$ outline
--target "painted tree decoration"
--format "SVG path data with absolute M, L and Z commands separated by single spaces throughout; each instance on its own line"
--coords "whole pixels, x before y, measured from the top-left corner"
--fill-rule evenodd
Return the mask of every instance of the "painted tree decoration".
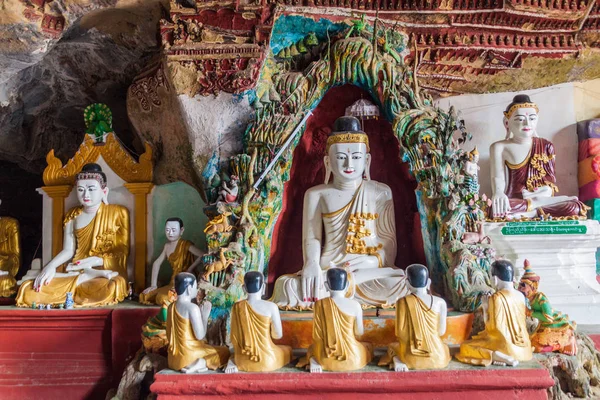
M 94 136 L 96 143 L 102 143 L 106 134 L 112 132 L 112 114 L 109 108 L 106 104 L 99 103 L 95 103 L 88 106 L 84 111 L 84 118 L 86 126 L 86 133 Z

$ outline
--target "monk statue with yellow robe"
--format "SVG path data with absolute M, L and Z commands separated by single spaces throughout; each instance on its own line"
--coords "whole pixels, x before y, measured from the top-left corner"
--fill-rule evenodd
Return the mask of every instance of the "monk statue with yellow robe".
M 373 350 L 371 343 L 358 342 L 355 335 L 362 335 L 364 331 L 361 305 L 355 300 L 351 299 L 346 296 L 349 284 L 347 271 L 340 268 L 329 268 L 326 273 L 326 286 L 330 292 L 330 296 L 317 301 L 314 305 L 313 334 L 313 342 L 308 349 L 306 357 L 300 360 L 298 367 L 309 366 L 310 373 L 319 373 L 323 371 L 350 371 L 362 369 L 372 360 Z
M 139 302 L 143 304 L 154 305 L 162 305 L 169 297 L 169 290 L 173 288 L 174 280 L 176 275 L 181 272 L 192 272 L 201 261 L 201 257 L 204 253 L 195 246 L 189 241 L 181 238 L 184 232 L 184 228 L 183 221 L 179 218 L 173 217 L 166 220 L 165 227 L 165 233 L 167 241 L 164 246 L 163 250 L 157 259 L 153 263 L 151 279 L 151 286 L 144 290 L 140 295 Z M 161 266 L 165 259 L 167 259 L 172 269 L 172 275 L 169 284 L 168 284 L 157 289 L 158 274 Z M 194 262 L 194 255 L 196 259 Z
M 107 200 L 108 192 L 106 177 L 99 165 L 91 163 L 85 165 L 77 176 L 75 186 L 78 200 L 81 205 L 68 211 L 64 220 L 64 230 L 63 249 L 41 271 L 33 280 L 27 280 L 20 286 L 16 300 L 17 306 L 28 307 L 33 303 L 51 305 L 64 304 L 68 292 L 73 293 L 74 307 L 92 307 L 110 305 L 123 301 L 128 294 L 127 279 L 127 259 L 129 251 L 129 213 L 125 207 L 118 205 L 110 205 Z
M 504 124 L 507 131 L 506 139 L 492 144 L 490 148 L 490 158 L 492 185 L 492 217 L 497 218 L 527 218 L 547 216 L 558 217 L 577 217 L 586 218 L 588 208 L 574 196 L 554 196 L 557 192 L 555 169 L 555 152 L 553 144 L 548 140 L 538 137 L 536 130 L 538 119 L 538 106 L 526 95 L 516 95 L 504 113 Z
M 244 276 L 244 288 L 249 298 L 235 302 L 231 312 L 231 340 L 234 350 L 234 357 L 230 358 L 224 373 L 235 373 L 239 371 L 252 372 L 267 372 L 276 370 L 290 363 L 292 355 L 292 348 L 284 345 L 279 346 L 274 344 L 271 338 L 278 339 L 282 338 L 282 326 L 278 307 L 274 303 L 261 299 L 265 289 L 264 278 L 261 272 L 255 271 L 249 271 Z
M 209 369 L 214 370 L 225 366 L 229 357 L 229 351 L 228 347 L 212 346 L 206 343 L 205 338 L 208 326 L 208 319 L 211 309 L 211 302 L 203 301 L 200 306 L 192 302 L 198 294 L 197 278 L 191 273 L 184 272 L 177 275 L 174 282 L 175 290 L 178 296 L 176 302 L 170 304 L 168 308 L 167 323 L 168 355 L 168 367 L 173 370 L 189 373 L 205 372 Z
M 431 283 L 428 269 L 422 264 L 412 264 L 406 270 L 409 290 L 411 294 L 399 299 L 396 305 L 396 312 L 395 329 L 398 342 L 389 345 L 388 353 L 380 359 L 379 365 L 388 365 L 398 372 L 412 370 L 445 368 L 449 363 L 451 359 L 448 346 L 442 342 L 441 337 L 446 331 L 447 306 L 442 298 L 427 293 Z
M 521 361 L 531 360 L 533 356 L 532 348 L 526 325 L 526 300 L 522 293 L 515 289 L 513 284 L 514 268 L 512 264 L 505 260 L 497 260 L 492 265 L 492 284 L 497 292 L 482 300 L 482 306 L 485 323 L 485 329 L 470 340 L 463 342 L 460 347 L 460 351 L 456 357 L 461 362 L 474 365 L 488 366 L 492 364 L 506 366 L 516 366 Z
M 8 217 L 0 217 L 0 297 L 10 297 L 16 293 L 16 282 L 15 277 L 21 265 L 21 250 L 20 243 L 19 224 L 16 219 Z
M 368 137 L 361 129 L 359 120 L 354 117 L 341 117 L 336 120 L 334 130 L 327 140 L 327 154 L 324 158 L 325 170 L 325 183 L 311 188 L 305 192 L 303 210 L 302 242 L 304 264 L 302 270 L 295 274 L 281 276 L 276 281 L 272 299 L 279 307 L 286 309 L 309 309 L 314 302 L 328 295 L 323 286 L 325 271 L 332 267 L 345 268 L 350 274 L 350 284 L 349 295 L 353 295 L 362 305 L 381 306 L 390 306 L 407 293 L 404 271 L 394 266 L 397 248 L 393 198 L 391 190 L 387 185 L 371 180 L 369 172 L 371 160 Z

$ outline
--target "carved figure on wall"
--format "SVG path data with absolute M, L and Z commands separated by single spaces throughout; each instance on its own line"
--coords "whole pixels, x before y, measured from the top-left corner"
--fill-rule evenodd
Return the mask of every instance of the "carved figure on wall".
M 357 118 L 344 116 L 336 120 L 334 130 L 327 140 L 327 154 L 324 158 L 326 172 L 325 183 L 309 189 L 305 194 L 303 213 L 303 237 L 304 265 L 302 271 L 293 275 L 283 275 L 276 282 L 272 300 L 284 308 L 306 308 L 327 295 L 323 288 L 323 278 L 327 269 L 333 267 L 344 267 L 351 275 L 352 284 L 350 291 L 361 304 L 379 306 L 392 305 L 407 292 L 403 270 L 393 266 L 396 255 L 396 244 L 394 206 L 391 190 L 387 185 L 371 180 L 369 175 L 371 159 L 369 152 L 368 137 L 361 129 Z M 333 174 L 333 182 L 329 181 Z
M 235 175 L 230 176 L 230 187 L 224 179 L 221 183 L 221 186 L 217 200 L 217 204 L 219 202 L 233 203 L 236 202 L 238 196 L 239 190 L 238 182 L 239 184 L 239 178 Z
M 208 235 L 216 233 L 230 232 L 233 228 L 229 223 L 228 217 L 232 214 L 229 212 L 225 212 L 218 215 L 210 221 L 208 223 L 204 231 Z
M 16 219 L 9 217 L 0 217 L 0 297 L 8 297 L 13 295 L 16 291 L 16 282 L 15 277 L 19 270 L 21 262 L 21 252 L 20 239 L 19 224 Z M 0 205 L 2 203 L 0 199 Z
M 283 335 L 282 326 L 278 307 L 273 302 L 262 300 L 265 289 L 264 277 L 260 271 L 249 271 L 244 276 L 244 289 L 248 296 L 247 300 L 242 300 L 235 303 L 231 312 L 231 340 L 234 350 L 234 356 L 230 358 L 225 373 L 234 373 L 239 371 L 254 372 L 266 372 L 276 370 L 290 363 L 292 356 L 292 348 L 288 346 L 279 346 L 274 344 L 271 338 L 280 339 Z
M 460 347 L 460 352 L 456 356 L 459 361 L 469 364 L 485 366 L 493 365 L 516 366 L 521 361 L 527 361 L 533 358 L 532 348 L 526 325 L 526 300 L 522 293 L 516 290 L 513 285 L 514 271 L 513 265 L 505 260 L 497 260 L 492 265 L 491 271 L 492 275 L 491 280 L 496 292 L 483 299 L 482 306 L 485 323 L 485 329 L 470 340 L 463 342 Z
M 143 304 L 154 304 L 161 305 L 168 299 L 169 291 L 173 286 L 175 277 L 179 272 L 192 272 L 201 262 L 201 257 L 205 254 L 189 241 L 181 238 L 185 229 L 182 219 L 175 217 L 167 219 L 165 225 L 165 234 L 167 241 L 164 246 L 163 250 L 153 264 L 151 279 L 151 285 L 140 294 L 139 302 Z M 169 284 L 159 288 L 157 287 L 158 275 L 161 265 L 167 259 L 173 271 Z
M 211 346 L 206 343 L 205 338 L 208 327 L 208 319 L 211 308 L 211 302 L 202 302 L 199 307 L 191 301 L 198 295 L 198 288 L 195 276 L 186 272 L 176 275 L 174 284 L 177 295 L 177 300 L 169 306 L 167 320 L 168 358 L 168 368 L 186 373 L 196 373 L 205 371 L 209 369 L 213 370 L 225 366 L 229 357 L 229 351 L 228 347 Z
M 558 311 L 553 309 L 548 299 L 544 293 L 538 291 L 538 287 L 540 278 L 532 269 L 528 260 L 524 261 L 524 274 L 521 278 L 519 285 L 519 291 L 525 295 L 529 303 L 529 307 L 528 314 L 539 321 L 536 331 L 531 336 L 531 342 L 535 351 L 539 353 L 557 351 L 564 354 L 571 355 L 577 354 L 577 341 L 575 335 L 576 325 L 575 321 L 570 321 L 568 316 Z
M 129 212 L 124 206 L 112 205 L 107 202 L 108 190 L 106 176 L 98 164 L 90 163 L 85 165 L 77 176 L 75 185 L 78 200 L 81 205 L 68 211 L 64 220 L 64 240 L 63 250 L 54 257 L 41 271 L 34 280 L 27 280 L 20 287 L 16 300 L 18 306 L 30 306 L 33 302 L 56 305 L 64 303 L 68 292 L 73 292 L 75 307 L 103 306 L 118 303 L 127 297 L 127 259 L 129 251 Z
M 313 333 L 313 344 L 309 347 L 306 357 L 300 360 L 297 366 L 302 367 L 308 366 L 311 373 L 319 373 L 323 371 L 349 371 L 361 369 L 371 361 L 373 348 L 371 344 L 358 341 L 354 335 L 362 335 L 364 331 L 361 306 L 357 301 L 347 297 L 349 285 L 349 276 L 346 270 L 339 268 L 331 268 L 326 271 L 327 286 L 331 296 L 316 301 L 314 308 Z
M 219 258 L 213 262 L 207 265 L 204 273 L 202 279 L 208 282 L 210 280 L 210 276 L 214 273 L 226 270 L 229 266 L 233 264 L 235 260 L 231 259 L 227 259 L 225 255 L 226 248 L 220 248 L 219 253 Z
M 504 122 L 507 132 L 507 139 L 491 144 L 490 151 L 491 174 L 493 195 L 492 213 L 494 218 L 515 218 L 524 217 L 529 218 L 549 215 L 555 217 L 586 217 L 587 207 L 574 196 L 554 196 L 559 191 L 556 185 L 554 145 L 549 141 L 538 137 L 536 131 L 538 120 L 538 106 L 526 95 L 516 95 L 504 113 Z
M 398 342 L 391 344 L 388 349 L 388 353 L 380 359 L 379 365 L 388 365 L 398 372 L 414 369 L 430 369 L 445 368 L 449 363 L 451 359 L 448 346 L 442 342 L 441 337 L 446 331 L 446 325 L 447 307 L 445 302 L 442 298 L 428 294 L 431 282 L 428 269 L 422 264 L 412 264 L 406 270 L 408 285 L 411 294 L 399 299 L 396 305 L 395 331 Z

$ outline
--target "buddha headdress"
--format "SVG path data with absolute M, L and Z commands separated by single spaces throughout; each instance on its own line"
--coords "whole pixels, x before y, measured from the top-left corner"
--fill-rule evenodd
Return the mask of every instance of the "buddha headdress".
M 341 143 L 365 143 L 368 152 L 370 151 L 368 137 L 365 132 L 361 130 L 360 122 L 357 118 L 350 116 L 344 116 L 339 118 L 335 121 L 334 128 L 327 140 L 326 152 L 329 152 L 331 145 Z
M 76 181 L 82 180 L 86 180 L 90 179 L 98 181 L 102 189 L 106 188 L 107 182 L 106 176 L 102 170 L 101 166 L 95 163 L 88 163 L 83 166 L 81 171 L 76 176 Z
M 504 112 L 505 118 L 509 118 L 516 109 L 523 108 L 532 108 L 536 110 L 536 114 L 539 110 L 538 106 L 533 102 L 532 102 L 528 95 L 522 94 L 514 96 L 513 101 L 509 104 Z

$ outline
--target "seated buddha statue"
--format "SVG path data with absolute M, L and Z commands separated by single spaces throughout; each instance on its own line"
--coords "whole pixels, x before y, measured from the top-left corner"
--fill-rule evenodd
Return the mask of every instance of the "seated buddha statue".
M 315 301 L 328 295 L 323 286 L 325 270 L 332 267 L 345 268 L 350 274 L 350 285 L 349 296 L 353 296 L 363 305 L 383 306 L 395 304 L 396 300 L 406 294 L 404 271 L 393 266 L 397 249 L 393 199 L 391 189 L 386 185 L 370 179 L 370 158 L 368 137 L 361 129 L 358 119 L 351 117 L 341 117 L 336 120 L 333 132 L 328 138 L 325 158 L 325 183 L 311 188 L 304 194 L 302 240 L 304 264 L 302 270 L 296 274 L 283 275 L 276 281 L 272 299 L 281 308 L 309 309 Z
M 265 287 L 264 278 L 261 272 L 255 271 L 249 271 L 244 276 L 244 288 L 247 294 L 247 299 L 236 302 L 231 310 L 231 340 L 234 350 L 234 357 L 230 358 L 225 373 L 234 373 L 239 371 L 254 372 L 265 372 L 277 370 L 290 363 L 292 354 L 292 348 L 288 346 L 279 346 L 274 344 L 271 338 L 280 339 L 282 335 L 282 326 L 278 307 L 273 303 L 262 299 Z
M 208 319 L 211 309 L 211 302 L 203 301 L 199 307 L 191 301 L 198 295 L 198 288 L 196 278 L 192 273 L 183 272 L 176 276 L 174 282 L 175 290 L 178 296 L 176 302 L 170 304 L 168 308 L 167 322 L 168 356 L 168 368 L 186 373 L 194 373 L 203 372 L 209 369 L 215 370 L 226 365 L 229 355 L 228 347 L 212 346 L 206 343 L 205 338 L 208 326 Z
M 497 260 L 492 265 L 492 284 L 496 291 L 487 298 L 483 299 L 482 304 L 485 326 L 484 330 L 461 344 L 460 351 L 456 357 L 461 362 L 474 365 L 488 366 L 492 364 L 506 366 L 516 366 L 521 361 L 531 360 L 533 356 L 531 343 L 529 337 L 526 324 L 526 300 L 522 293 L 516 290 L 513 285 L 514 269 L 512 264 L 505 260 Z
M 204 253 L 195 246 L 189 241 L 181 238 L 184 232 L 184 228 L 183 221 L 179 218 L 173 217 L 167 219 L 165 225 L 165 233 L 167 241 L 164 246 L 163 250 L 153 264 L 151 278 L 151 286 L 144 290 L 140 295 L 139 302 L 143 304 L 154 305 L 152 304 L 161 305 L 169 298 L 169 291 L 173 286 L 175 276 L 181 272 L 192 272 L 201 261 L 201 257 Z M 169 284 L 168 284 L 157 289 L 158 274 L 161 266 L 165 259 L 167 259 L 172 269 L 172 275 Z M 197 257 L 194 261 L 194 256 Z
M 115 304 L 124 300 L 128 293 L 127 280 L 127 259 L 129 251 L 129 212 L 124 206 L 107 204 L 108 190 L 106 176 L 99 165 L 91 163 L 85 165 L 76 177 L 75 186 L 78 200 L 81 205 L 71 209 L 66 214 L 64 221 L 64 235 L 63 248 L 41 271 L 33 280 L 27 280 L 20 286 L 16 300 L 17 306 L 30 307 L 32 303 L 51 305 L 57 305 L 65 302 L 67 293 L 73 293 L 74 307 L 91 307 Z
M 8 297 L 13 295 L 16 291 L 16 282 L 15 277 L 20 267 L 21 259 L 21 254 L 19 228 L 19 224 L 16 219 L 8 217 L 0 217 L 0 297 Z
M 434 369 L 445 368 L 449 363 L 451 359 L 448 346 L 442 342 L 441 337 L 446 331 L 446 325 L 447 307 L 445 302 L 442 298 L 428 294 L 427 292 L 431 282 L 428 269 L 422 264 L 412 264 L 406 270 L 409 291 L 412 293 L 399 299 L 396 305 L 395 331 L 398 342 L 389 345 L 388 353 L 380 359 L 379 365 L 388 365 L 398 372 L 406 371 L 410 369 Z
M 530 218 L 538 216 L 566 217 L 575 216 L 586 217 L 587 207 L 574 196 L 554 196 L 559 191 L 556 185 L 554 145 L 549 141 L 537 136 L 536 129 L 538 121 L 538 107 L 525 95 L 516 95 L 504 113 L 504 124 L 507 130 L 507 138 L 492 144 L 490 148 L 490 158 L 492 185 L 492 217 L 497 218 Z
M 371 343 L 358 342 L 355 335 L 362 335 L 364 331 L 361 306 L 357 301 L 346 297 L 349 283 L 347 270 L 339 268 L 329 268 L 326 273 L 326 284 L 331 295 L 317 301 L 314 305 L 313 334 L 312 333 L 313 342 L 308 349 L 306 357 L 302 358 L 296 366 L 301 367 L 308 367 L 311 373 L 319 373 L 323 371 L 349 371 L 362 369 L 372 360 L 373 350 Z
M 530 338 L 535 351 L 539 353 L 556 351 L 568 355 L 577 355 L 577 342 L 575 334 L 576 326 L 575 321 L 570 321 L 568 315 L 553 309 L 546 295 L 538 290 L 540 278 L 532 269 L 528 260 L 524 261 L 524 272 L 519 284 L 519 290 L 527 297 L 529 304 L 529 310 L 528 314 L 539 321 L 536 330 Z

